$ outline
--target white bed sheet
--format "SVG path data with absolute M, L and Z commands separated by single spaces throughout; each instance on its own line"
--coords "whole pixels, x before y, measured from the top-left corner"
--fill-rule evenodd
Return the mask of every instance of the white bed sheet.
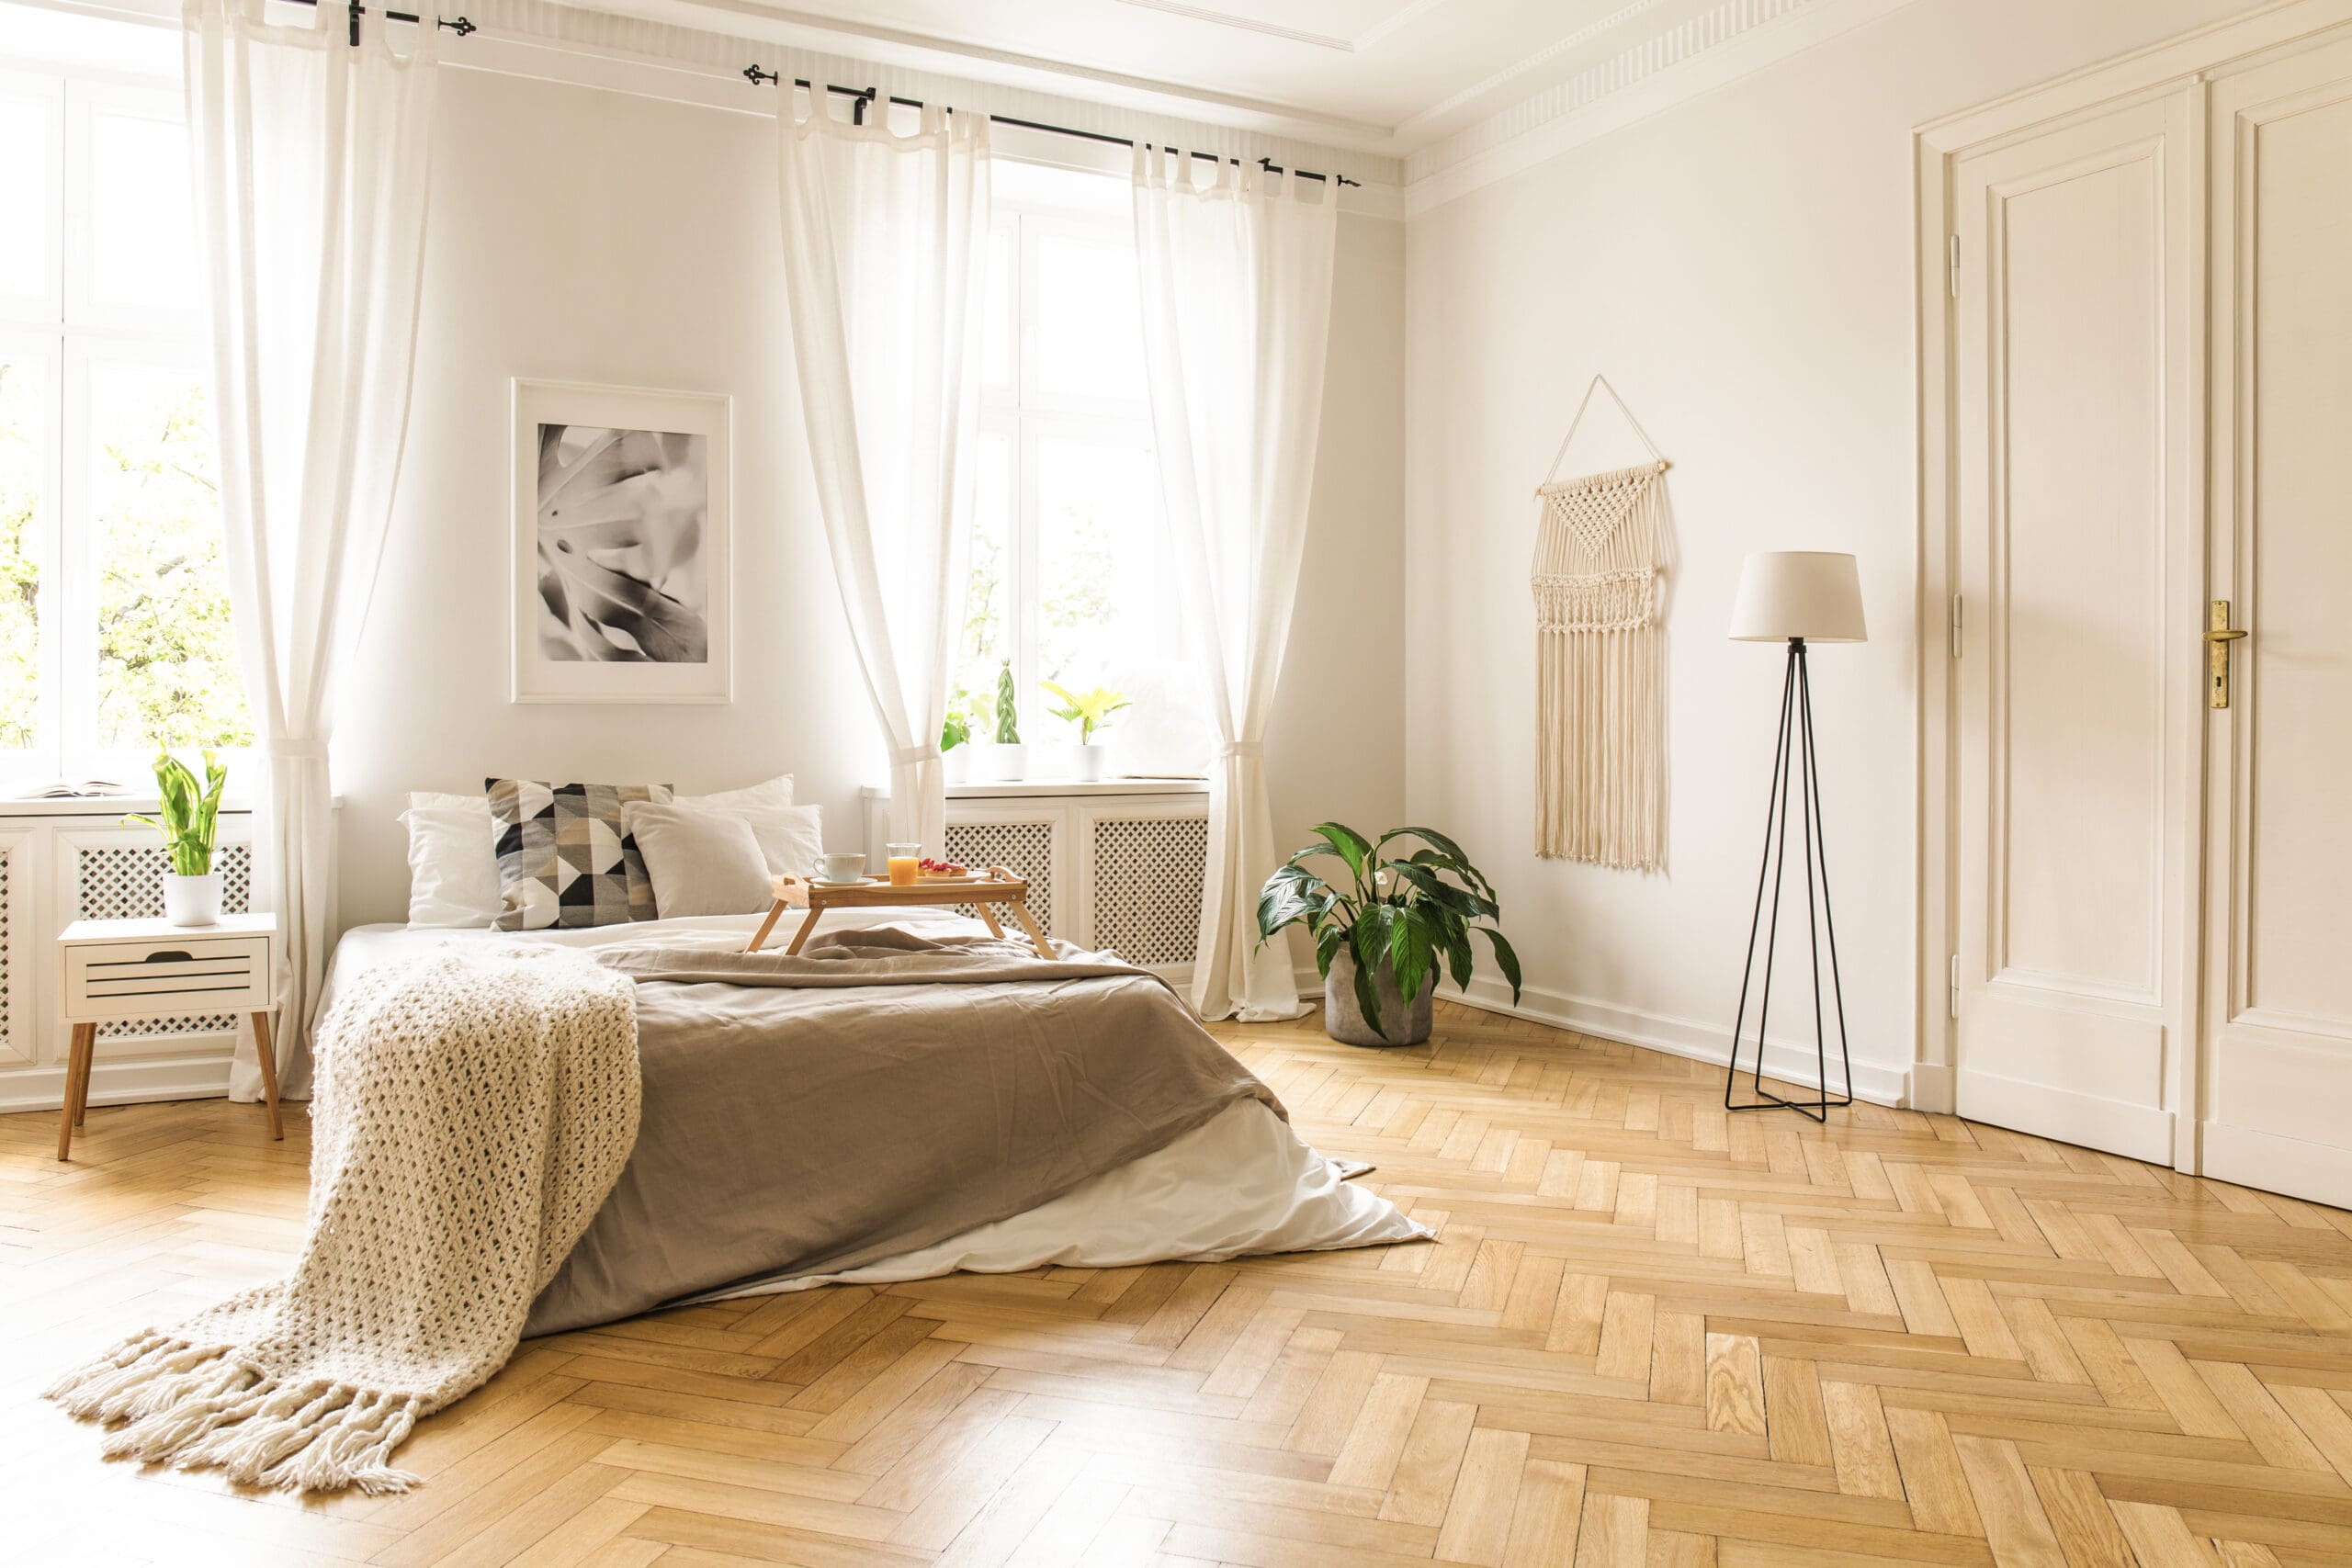
M 1120 1267 L 1156 1261 L 1218 1261 L 1247 1255 L 1336 1249 L 1428 1238 L 1434 1234 L 1385 1199 L 1349 1181 L 1349 1169 L 1319 1154 L 1263 1103 L 1248 1100 L 1229 1106 L 1208 1122 L 1165 1146 L 1034 1208 L 924 1247 L 839 1273 L 761 1280 L 696 1299 L 710 1300 L 801 1290 L 830 1282 L 891 1283 L 957 1272 L 1010 1273 L 1047 1266 Z M 483 930 L 361 926 L 346 931 L 330 964 L 328 997 L 339 978 L 451 942 L 543 942 L 581 948 L 634 945 L 651 940 L 738 948 L 758 926 L 757 916 L 682 918 L 589 929 L 509 932 Z M 931 909 L 833 911 L 819 923 L 818 932 L 888 924 L 928 930 L 983 932 L 980 922 Z

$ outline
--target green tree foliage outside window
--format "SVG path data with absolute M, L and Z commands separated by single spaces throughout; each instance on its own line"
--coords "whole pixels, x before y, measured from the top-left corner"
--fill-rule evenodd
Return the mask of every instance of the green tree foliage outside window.
M 251 746 L 254 728 L 237 666 L 209 409 L 202 386 L 183 374 L 121 370 L 107 389 L 96 465 L 98 585 L 97 744 L 106 750 Z

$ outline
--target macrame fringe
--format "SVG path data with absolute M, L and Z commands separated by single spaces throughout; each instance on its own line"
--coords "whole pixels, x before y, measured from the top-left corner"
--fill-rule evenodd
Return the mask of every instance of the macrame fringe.
M 422 1478 L 389 1466 L 389 1455 L 411 1432 L 419 1415 L 416 1397 L 368 1391 L 324 1379 L 287 1381 L 239 1358 L 226 1346 L 201 1347 L 152 1330 L 129 1337 L 95 1360 L 62 1375 L 44 1392 L 73 1415 L 115 1425 L 103 1446 L 104 1454 L 183 1469 L 217 1468 L 236 1482 L 287 1490 L 332 1491 L 355 1486 L 369 1494 L 405 1492 Z
M 1662 865 L 1666 810 L 1663 643 L 1657 622 L 1659 549 L 1665 528 L 1663 461 L 1542 486 L 1543 515 L 1532 574 L 1538 632 L 1536 852 L 1621 869 L 1657 870 Z

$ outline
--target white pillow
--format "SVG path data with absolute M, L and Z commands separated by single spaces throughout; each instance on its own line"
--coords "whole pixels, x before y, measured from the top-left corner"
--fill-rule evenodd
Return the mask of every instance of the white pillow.
M 786 873 L 806 877 L 812 874 L 823 852 L 820 807 L 815 805 L 774 807 L 762 808 L 714 807 L 690 800 L 672 804 L 692 810 L 698 806 L 716 814 L 740 818 L 749 824 L 758 843 L 770 876 Z
M 749 809 L 767 810 L 792 807 L 794 797 L 794 775 L 787 773 L 758 784 L 701 796 L 674 795 L 672 804 L 687 808 L 741 810 Z
M 696 810 L 668 803 L 627 802 L 621 809 L 627 835 L 637 845 L 651 884 L 659 918 L 763 913 L 772 903 L 771 875 L 750 817 L 741 812 Z
M 410 795 L 409 807 L 400 817 L 408 828 L 411 882 L 409 925 L 413 928 L 489 928 L 503 908 L 491 813 L 486 796 L 422 792 Z

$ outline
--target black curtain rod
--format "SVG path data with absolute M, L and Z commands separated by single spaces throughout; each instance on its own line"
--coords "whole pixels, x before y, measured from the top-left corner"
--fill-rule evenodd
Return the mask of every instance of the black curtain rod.
M 453 19 L 433 18 L 438 28 L 456 32 L 461 39 L 480 29 L 469 19 L 462 15 Z M 368 10 L 364 5 L 354 4 L 345 6 L 349 13 L 349 43 L 356 47 L 359 40 L 359 17 Z M 398 11 L 382 11 L 381 15 L 388 20 L 420 24 L 424 19 L 414 14 Z M 284 0 L 288 3 L 316 6 L 334 4 L 335 0 Z
M 1137 144 L 1134 139 L 991 113 L 988 118 L 991 123 L 1012 126 L 1114 145 L 1132 147 Z M 851 88 L 827 83 L 826 92 L 854 98 L 853 122 L 863 125 L 866 106 L 880 97 L 876 87 Z M 778 73 L 767 72 L 755 63 L 745 68 L 743 76 L 754 85 L 778 84 L 783 80 Z M 1318 181 L 1334 181 L 1340 187 L 1359 186 L 1362 183 L 1343 175 L 1329 175 L 1302 169 L 1295 171 L 1296 177 Z M 892 106 L 924 108 L 923 101 L 892 96 L 888 101 Z M 1270 159 L 1262 156 L 1256 163 L 1264 171 L 1278 174 L 1287 172 Z M 1186 152 L 1184 156 L 1216 163 L 1227 161 L 1214 153 Z M 808 79 L 794 78 L 791 85 L 815 91 Z M 1230 160 L 1238 167 L 1243 161 L 1237 157 Z

